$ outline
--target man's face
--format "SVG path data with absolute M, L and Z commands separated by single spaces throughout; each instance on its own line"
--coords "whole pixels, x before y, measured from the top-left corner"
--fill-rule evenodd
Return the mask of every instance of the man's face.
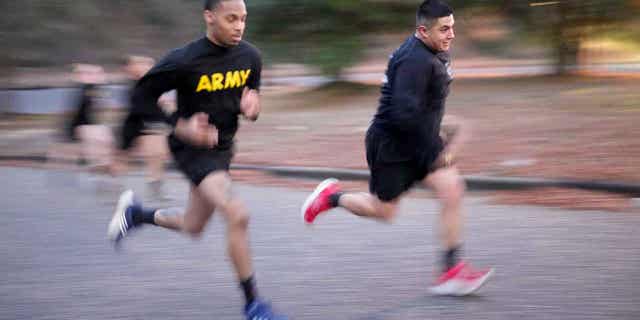
M 453 26 L 454 26 L 454 18 L 452 14 L 448 16 L 439 18 L 433 26 L 429 29 L 427 29 L 423 26 L 420 27 L 424 33 L 427 45 L 438 52 L 443 51 L 448 51 L 454 38 L 455 38 Z
M 205 9 L 204 18 L 208 27 L 210 27 L 211 33 L 215 41 L 220 45 L 231 47 L 239 44 L 242 38 L 244 32 L 247 14 L 245 4 L 243 0 L 223 0 L 211 11 Z
M 96 65 L 82 64 L 76 64 L 74 67 L 72 79 L 79 83 L 88 84 L 102 84 L 106 82 L 104 71 L 102 67 Z

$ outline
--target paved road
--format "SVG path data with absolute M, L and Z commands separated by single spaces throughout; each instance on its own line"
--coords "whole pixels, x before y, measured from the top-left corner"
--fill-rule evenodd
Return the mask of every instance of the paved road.
M 468 215 L 466 253 L 475 264 L 496 266 L 497 275 L 478 296 L 463 299 L 431 297 L 426 292 L 438 251 L 435 239 L 436 204 L 432 200 L 410 199 L 403 203 L 402 215 L 393 226 L 362 220 L 338 211 L 320 220 L 317 226 L 308 229 L 299 222 L 298 207 L 306 193 L 295 190 L 238 185 L 235 191 L 248 201 L 252 214 L 251 232 L 260 291 L 295 319 L 586 319 L 638 319 L 640 301 L 640 216 L 622 213 L 566 211 L 527 207 L 489 206 L 481 198 L 469 199 L 466 204 Z M 121 252 L 115 253 L 104 238 L 116 191 L 81 173 L 0 168 L 0 179 L 3 183 L 0 216 L 0 319 L 240 319 L 241 297 L 224 254 L 223 227 L 220 219 L 215 219 L 200 242 L 150 226 L 127 239 Z M 183 202 L 187 186 L 182 179 L 172 178 L 168 184 L 177 206 Z M 144 192 L 143 176 L 129 176 L 122 183 Z

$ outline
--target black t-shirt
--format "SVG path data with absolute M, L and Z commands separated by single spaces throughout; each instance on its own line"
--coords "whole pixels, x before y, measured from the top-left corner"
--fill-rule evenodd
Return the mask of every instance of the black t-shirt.
M 234 137 L 238 127 L 238 117 L 241 113 L 240 108 L 240 100 L 244 87 L 259 90 L 262 65 L 260 52 L 248 42 L 242 41 L 236 46 L 227 48 L 216 45 L 207 38 L 203 37 L 183 47 L 172 51 L 156 65 L 136 84 L 131 98 L 132 108 L 131 112 L 146 120 L 162 118 L 163 114 L 157 103 L 159 97 L 165 92 L 175 89 L 177 93 L 177 111 L 170 117 L 166 117 L 167 122 L 174 125 L 180 117 L 187 118 L 198 112 L 209 113 L 209 122 L 217 127 L 219 134 L 218 144 L 214 149 L 225 150 L 232 147 Z M 181 143 L 172 136 L 173 143 Z
M 399 143 L 407 153 L 414 153 L 418 150 L 442 150 L 442 141 L 439 135 L 441 123 L 445 107 L 445 101 L 449 91 L 449 85 L 452 80 L 449 67 L 449 58 L 446 52 L 437 53 L 433 51 L 415 36 L 411 36 L 394 52 L 390 58 L 381 90 L 381 96 L 377 112 L 372 122 L 372 127 L 387 134 Z
M 93 84 L 80 84 L 80 86 L 75 104 L 75 110 L 73 115 L 65 126 L 66 134 L 69 139 L 73 141 L 78 139 L 75 134 L 75 130 L 78 126 L 95 124 L 94 113 L 94 100 L 98 94 L 96 86 Z

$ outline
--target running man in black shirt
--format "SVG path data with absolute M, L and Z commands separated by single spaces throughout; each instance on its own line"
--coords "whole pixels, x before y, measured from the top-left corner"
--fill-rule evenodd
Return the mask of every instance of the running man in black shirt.
M 366 134 L 366 156 L 371 175 L 369 183 L 371 194 L 357 193 L 341 193 L 337 179 L 324 180 L 307 199 L 302 208 L 303 220 L 311 225 L 319 214 L 335 207 L 342 207 L 356 215 L 388 221 L 394 218 L 400 198 L 416 181 L 433 188 L 442 205 L 441 219 L 444 244 L 446 248 L 443 254 L 443 271 L 431 289 L 434 294 L 467 295 L 479 289 L 492 274 L 492 270 L 475 271 L 468 265 L 458 260 L 460 248 L 461 208 L 465 185 L 453 161 L 461 143 L 461 130 L 445 138 L 441 134 L 441 125 L 446 99 L 452 79 L 448 51 L 454 36 L 454 20 L 451 7 L 438 0 L 427 0 L 417 9 L 417 25 L 415 34 L 408 38 L 391 56 L 381 91 L 381 97 L 378 110 Z
M 69 141 L 80 141 L 81 153 L 83 157 L 87 162 L 91 172 L 114 174 L 113 139 L 113 135 L 111 129 L 98 121 L 99 109 L 97 111 L 96 100 L 102 95 L 99 86 L 106 82 L 104 70 L 101 66 L 86 64 L 75 64 L 73 68 L 73 79 L 80 86 L 76 102 L 76 109 L 73 116 L 65 127 Z
M 185 213 L 170 214 L 168 210 L 148 208 L 136 201 L 131 191 L 124 192 L 121 196 L 108 230 L 108 236 L 116 244 L 133 229 L 145 224 L 152 224 L 199 237 L 214 211 L 218 210 L 226 218 L 228 252 L 246 298 L 245 314 L 248 320 L 286 319 L 286 317 L 274 314 L 269 305 L 257 297 L 248 240 L 248 211 L 238 197 L 232 194 L 230 177 L 228 171 L 233 152 L 233 140 L 238 127 L 239 115 L 255 122 L 260 111 L 259 87 L 262 64 L 260 54 L 256 48 L 242 40 L 247 14 L 244 0 L 206 0 L 203 14 L 207 29 L 206 36 L 170 53 L 139 80 L 132 95 L 132 113 L 141 119 L 156 119 L 164 115 L 156 103 L 162 93 L 175 89 L 177 93 L 177 111 L 166 120 L 175 128 L 168 138 L 171 152 L 178 167 L 191 182 L 190 200 Z
M 124 120 L 124 124 L 120 134 L 119 157 L 119 171 L 124 171 L 127 167 L 128 158 L 137 152 L 142 156 L 146 169 L 148 189 L 155 200 L 167 200 L 163 191 L 163 185 L 165 173 L 165 165 L 169 155 L 167 140 L 168 127 L 165 121 L 166 117 L 163 113 L 153 118 L 140 116 L 135 113 L 129 112 Z M 137 81 L 151 69 L 155 62 L 153 58 L 142 56 L 131 55 L 126 57 L 126 63 L 124 69 L 128 77 L 130 88 L 128 96 L 130 98 Z M 171 113 L 171 104 L 164 94 L 159 99 L 159 104 L 165 113 Z M 130 99 L 127 107 L 130 107 Z

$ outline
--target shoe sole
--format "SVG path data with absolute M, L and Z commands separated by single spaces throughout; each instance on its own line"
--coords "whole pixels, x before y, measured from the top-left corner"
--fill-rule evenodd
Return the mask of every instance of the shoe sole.
M 125 213 L 126 208 L 133 203 L 133 190 L 127 190 L 120 195 L 117 205 L 111 220 L 108 227 L 107 234 L 108 238 L 113 242 L 117 241 L 118 237 L 120 233 L 120 225 Z
M 490 269 L 484 276 L 477 280 L 471 285 L 469 286 L 459 281 L 449 281 L 443 284 L 429 288 L 430 292 L 435 295 L 448 296 L 466 296 L 474 293 L 484 286 L 494 273 L 494 269 Z M 465 289 L 463 288 L 468 287 Z
M 314 222 L 308 223 L 305 218 L 305 213 L 308 208 L 316 197 L 322 192 L 322 190 L 326 188 L 329 184 L 338 182 L 338 180 L 333 178 L 328 178 L 330 179 L 326 179 L 320 183 L 312 193 L 306 199 L 301 209 L 301 217 L 303 221 L 306 225 L 310 225 Z

